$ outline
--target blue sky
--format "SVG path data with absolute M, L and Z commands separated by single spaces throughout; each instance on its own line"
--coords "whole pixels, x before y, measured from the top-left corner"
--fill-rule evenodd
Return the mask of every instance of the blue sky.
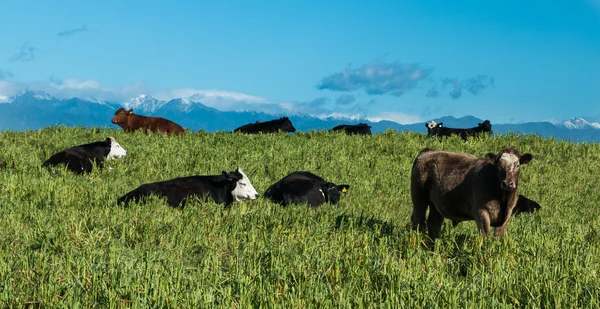
M 46 91 L 58 97 L 84 96 L 124 102 L 141 94 L 148 94 L 158 98 L 192 97 L 221 110 L 250 109 L 281 113 L 292 112 L 319 115 L 359 115 L 373 119 L 389 119 L 404 123 L 425 121 L 435 117 L 472 115 L 498 123 L 564 119 L 577 116 L 600 117 L 600 0 L 517 1 L 513 0 L 465 1 L 432 0 L 428 1 L 132 1 L 19 1 L 3 1 L 0 42 L 0 98 L 9 96 L 26 87 Z

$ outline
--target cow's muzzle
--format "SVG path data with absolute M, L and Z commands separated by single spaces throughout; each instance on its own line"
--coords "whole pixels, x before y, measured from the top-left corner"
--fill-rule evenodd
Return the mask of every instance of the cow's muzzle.
M 515 182 L 511 180 L 506 180 L 501 182 L 501 189 L 505 190 L 509 190 L 511 191 L 516 189 L 516 187 L 517 187 Z

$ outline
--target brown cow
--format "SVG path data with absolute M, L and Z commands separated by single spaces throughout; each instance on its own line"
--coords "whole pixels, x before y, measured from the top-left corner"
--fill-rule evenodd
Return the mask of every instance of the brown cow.
M 155 133 L 159 131 L 163 133 L 163 137 L 171 133 L 179 135 L 186 131 L 179 125 L 167 119 L 160 117 L 151 117 L 133 114 L 133 109 L 127 110 L 121 108 L 116 111 L 112 120 L 112 123 L 121 126 L 125 132 L 133 132 L 136 130 L 141 128 L 144 134 L 146 134 L 149 128 L 151 132 Z
M 425 148 L 417 156 L 413 164 L 411 176 L 411 195 L 413 206 L 411 221 L 413 229 L 427 230 L 432 239 L 438 238 L 444 218 L 448 218 L 455 222 L 475 220 L 479 231 L 488 236 L 490 232 L 490 225 L 494 227 L 494 236 L 502 236 L 518 199 L 518 181 L 520 165 L 527 164 L 534 157 L 528 153 L 521 155 L 518 150 L 512 147 L 505 147 L 497 155 L 490 153 L 483 159 L 470 154 L 442 151 Z M 428 207 L 430 211 L 427 220 L 425 215 Z

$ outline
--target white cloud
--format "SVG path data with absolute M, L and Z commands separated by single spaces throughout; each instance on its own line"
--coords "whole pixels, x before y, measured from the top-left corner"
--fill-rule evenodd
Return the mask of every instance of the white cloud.
M 334 118 L 365 119 L 372 121 L 390 120 L 403 124 L 421 122 L 421 117 L 393 112 L 388 112 L 369 117 L 366 110 L 355 110 L 354 114 L 340 113 L 329 108 L 330 98 L 320 97 L 312 101 L 306 102 L 282 101 L 276 102 L 258 96 L 231 91 L 204 89 L 182 88 L 166 90 L 149 90 L 144 83 L 134 83 L 118 87 L 107 87 L 96 81 L 89 79 L 66 79 L 41 82 L 23 83 L 14 81 L 0 80 L 0 103 L 4 103 L 10 100 L 10 97 L 25 89 L 29 89 L 45 92 L 57 98 L 65 99 L 76 97 L 124 104 L 144 93 L 157 99 L 165 101 L 178 98 L 198 102 L 222 111 L 254 111 L 277 115 L 309 115 L 321 118 L 333 117 Z
M 102 88 L 100 84 L 98 82 L 91 80 L 68 79 L 63 81 L 59 84 L 54 83 L 50 83 L 50 86 L 60 90 L 67 89 L 83 90 L 84 89 L 93 89 L 97 90 Z
M 411 124 L 420 122 L 424 122 L 419 116 L 406 114 L 397 112 L 385 112 L 373 117 L 366 117 L 368 121 L 377 122 L 384 120 L 387 120 L 396 122 L 400 124 Z

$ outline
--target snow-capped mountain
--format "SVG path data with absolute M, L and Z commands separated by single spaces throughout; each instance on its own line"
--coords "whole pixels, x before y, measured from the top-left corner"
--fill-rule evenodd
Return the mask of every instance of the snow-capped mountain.
M 223 111 L 204 105 L 198 96 L 194 101 L 191 97 L 173 99 L 169 101 L 160 100 L 148 95 L 140 95 L 121 103 L 110 102 L 95 98 L 79 99 L 81 98 L 58 99 L 46 93 L 29 89 L 10 97 L 0 96 L 0 124 L 0 130 L 15 130 L 36 129 L 59 124 L 71 126 L 104 127 L 120 129 L 110 122 L 116 109 L 123 107 L 135 110 L 138 114 L 164 117 L 176 122 L 189 130 L 222 131 L 230 131 L 242 125 L 259 121 L 263 122 L 282 116 L 288 116 L 298 131 L 327 130 L 337 125 L 364 122 L 372 126 L 372 133 L 383 132 L 388 129 L 397 130 L 405 130 L 426 133 L 425 127 L 422 122 L 404 125 L 391 121 L 364 118 L 357 115 L 350 117 L 339 115 L 330 115 L 326 117 L 319 115 L 313 116 L 288 113 L 275 115 L 256 111 Z M 528 134 L 538 134 L 545 137 L 553 136 L 554 138 L 575 141 L 600 142 L 600 123 L 578 117 L 562 121 L 547 121 L 516 124 L 493 124 L 493 133 L 503 133 L 512 132 Z M 444 123 L 448 127 L 464 128 L 473 127 L 483 120 L 473 116 L 466 116 L 459 118 L 447 116 L 433 120 Z
M 139 112 L 154 112 L 165 104 L 166 102 L 155 98 L 150 95 L 142 94 L 125 102 L 123 105 L 126 109 L 134 109 L 134 111 L 139 110 Z
M 580 117 L 575 117 L 577 118 L 572 118 L 561 123 L 559 124 L 568 129 L 576 129 L 578 130 L 591 128 L 596 129 L 600 129 L 600 123 L 596 122 L 592 122 Z

